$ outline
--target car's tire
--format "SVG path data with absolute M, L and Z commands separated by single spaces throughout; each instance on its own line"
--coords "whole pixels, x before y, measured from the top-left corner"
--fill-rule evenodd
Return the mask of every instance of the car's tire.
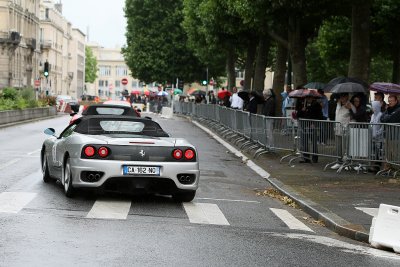
M 64 192 L 66 196 L 66 197 L 70 198 L 74 196 L 75 191 L 72 184 L 72 176 L 70 163 L 70 159 L 68 158 L 67 158 L 64 166 L 63 173 L 63 182 Z
M 51 181 L 51 177 L 49 171 L 47 157 L 45 152 L 45 150 L 43 154 L 42 165 L 42 172 L 43 176 L 42 176 L 44 183 L 49 183 Z
M 193 200 L 195 196 L 196 192 L 197 191 L 183 191 L 185 192 L 181 192 L 173 194 L 172 197 L 175 201 L 180 202 L 189 202 Z

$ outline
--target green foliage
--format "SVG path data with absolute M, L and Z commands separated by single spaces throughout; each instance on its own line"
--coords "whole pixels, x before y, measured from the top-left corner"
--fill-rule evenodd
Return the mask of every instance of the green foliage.
M 35 93 L 34 89 L 30 88 L 26 88 L 21 90 L 18 90 L 14 88 L 4 88 L 0 97 L 0 110 L 12 110 L 19 109 L 34 108 L 40 106 L 40 102 L 35 100 Z
M 85 49 L 85 82 L 89 83 L 93 83 L 96 80 L 97 76 L 97 60 L 93 53 L 92 49 L 90 47 L 86 46 Z
M 14 88 L 4 88 L 2 92 L 2 98 L 7 99 L 11 99 L 9 100 L 15 101 L 17 99 L 18 95 L 18 91 Z
M 201 72 L 206 69 L 187 47 L 187 36 L 181 24 L 183 20 L 182 0 L 127 0 L 125 3 L 125 15 L 127 18 L 127 30 L 126 34 L 127 42 L 127 46 L 122 50 L 125 60 L 131 71 L 133 76 L 147 83 L 156 81 L 161 83 L 168 82 L 173 82 L 177 78 L 189 82 L 196 80 Z

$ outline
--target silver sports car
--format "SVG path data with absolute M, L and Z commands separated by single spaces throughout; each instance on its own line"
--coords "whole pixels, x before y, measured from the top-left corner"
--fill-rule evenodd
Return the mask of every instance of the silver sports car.
M 66 197 L 72 197 L 77 188 L 85 188 L 102 189 L 108 191 L 157 193 L 171 195 L 177 201 L 190 201 L 194 198 L 198 185 L 200 172 L 197 152 L 195 147 L 184 139 L 171 137 L 161 128 L 159 124 L 151 120 L 126 116 L 103 115 L 101 116 L 87 116 L 80 118 L 66 128 L 59 136 L 55 136 L 55 130 L 51 128 L 46 129 L 45 133 L 52 136 L 44 141 L 41 153 L 41 162 L 44 182 L 48 183 L 52 178 L 61 181 Z

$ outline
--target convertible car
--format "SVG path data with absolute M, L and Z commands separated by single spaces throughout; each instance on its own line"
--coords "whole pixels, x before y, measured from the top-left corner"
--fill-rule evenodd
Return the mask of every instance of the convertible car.
M 149 119 L 118 115 L 104 115 L 100 116 L 85 116 L 78 119 L 68 126 L 60 135 L 56 136 L 54 129 L 49 128 L 44 131 L 51 136 L 44 141 L 41 151 L 41 162 L 44 182 L 47 183 L 53 179 L 59 180 L 63 186 L 66 197 L 72 197 L 78 188 L 88 188 L 109 191 L 115 191 L 129 193 L 141 192 L 171 195 L 175 200 L 187 202 L 193 200 L 198 187 L 200 171 L 197 152 L 195 147 L 183 138 L 171 138 L 157 122 Z

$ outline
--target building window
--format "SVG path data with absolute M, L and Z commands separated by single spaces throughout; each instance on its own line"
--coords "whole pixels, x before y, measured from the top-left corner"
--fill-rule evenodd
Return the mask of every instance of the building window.
M 239 79 L 244 79 L 244 72 L 242 71 L 236 70 L 236 78 Z
M 102 76 L 110 76 L 111 74 L 111 66 L 99 66 L 99 75 Z
M 132 83 L 132 88 L 138 88 L 138 81 L 137 80 L 133 80 Z
M 115 86 L 116 88 L 120 88 L 121 84 L 120 80 L 116 80 L 115 82 Z
M 103 80 L 99 80 L 99 87 L 104 87 L 104 81 Z
M 128 71 L 126 66 L 117 66 L 116 69 L 116 76 L 126 76 L 128 75 Z

